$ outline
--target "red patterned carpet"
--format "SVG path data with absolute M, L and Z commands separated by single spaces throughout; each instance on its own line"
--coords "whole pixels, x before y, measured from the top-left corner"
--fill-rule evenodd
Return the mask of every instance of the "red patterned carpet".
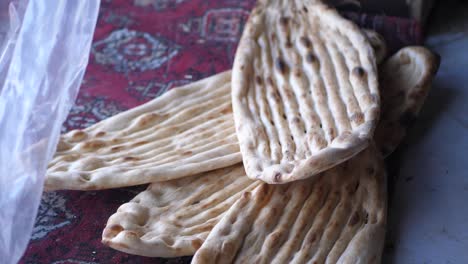
M 219 0 L 102 0 L 101 8 L 88 68 L 76 104 L 63 127 L 63 131 L 86 127 L 98 121 L 157 97 L 169 89 L 230 69 L 237 43 L 251 8 L 255 1 Z M 190 257 L 165 260 L 133 256 L 116 251 L 101 244 L 101 232 L 109 216 L 114 213 L 119 206 L 129 200 L 146 187 L 139 187 L 92 192 L 63 191 L 44 193 L 30 244 L 20 263 L 73 263 L 77 264 L 106 263 L 186 263 L 190 261 Z M 376 29 L 384 35 L 394 51 L 403 45 L 420 43 L 421 35 L 418 25 L 408 20 L 352 14 L 345 14 L 363 26 Z

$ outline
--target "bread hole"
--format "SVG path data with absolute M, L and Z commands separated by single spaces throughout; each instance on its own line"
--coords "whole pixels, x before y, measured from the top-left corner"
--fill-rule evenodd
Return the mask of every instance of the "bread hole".
M 220 233 L 221 236 L 225 236 L 229 235 L 230 229 L 230 227 L 228 226 L 224 228 L 223 228 Z
M 348 225 L 352 227 L 353 226 L 354 226 L 360 221 L 360 217 L 358 212 L 357 213 L 356 211 L 350 219 L 348 223 Z
M 107 132 L 101 131 L 97 133 L 96 136 L 97 137 L 101 137 L 107 134 L 105 133 Z
M 113 225 L 105 229 L 103 236 L 106 238 L 111 239 L 115 237 L 121 232 L 125 229 L 120 225 Z
M 72 145 L 67 143 L 61 139 L 58 144 L 57 146 L 57 150 L 58 152 L 70 150 L 72 147 Z
M 286 120 L 287 118 L 285 114 L 281 115 L 284 117 L 282 118 Z
M 262 171 L 262 166 L 259 164 L 256 165 L 256 170 L 258 171 Z
M 321 122 L 319 125 L 320 128 L 323 128 L 323 126 Z
M 87 133 L 81 130 L 77 130 L 73 132 L 72 132 L 70 140 L 72 142 L 78 142 L 84 140 L 86 137 L 87 139 Z
M 168 246 L 172 246 L 174 244 L 174 240 L 172 238 L 165 236 L 167 237 L 162 237 L 160 238 L 163 242 L 165 244 Z
M 364 211 L 365 214 L 364 219 L 364 224 L 368 224 L 368 221 L 369 215 L 367 211 Z
M 289 22 L 289 18 L 287 17 L 281 17 L 280 20 L 280 24 L 285 27 L 287 26 Z
M 230 223 L 233 224 L 237 221 L 237 216 L 233 216 L 230 220 Z
M 198 200 L 193 202 L 192 201 L 191 205 L 195 205 L 200 203 L 200 201 Z
M 310 40 L 307 36 L 303 36 L 300 38 L 300 42 L 303 43 L 301 44 L 307 48 L 309 48 L 313 45 L 312 44 Z
M 303 11 L 306 13 L 308 13 L 308 8 L 305 6 L 303 6 Z
M 379 95 L 373 93 L 370 95 L 370 99 L 372 103 L 377 104 L 379 101 Z
M 362 67 L 358 66 L 359 67 L 355 67 L 352 71 L 352 74 L 357 76 L 361 78 L 364 77 L 365 73 L 366 73 L 364 69 Z
M 262 85 L 263 83 L 263 81 L 261 77 L 257 75 L 256 78 L 256 82 L 258 85 Z
M 137 147 L 150 143 L 147 141 L 142 141 L 138 142 L 134 144 L 132 144 L 132 147 Z
M 294 74 L 297 78 L 300 78 L 302 75 L 301 69 L 295 69 Z
M 135 238 L 140 238 L 141 236 L 141 235 L 135 232 L 131 231 L 127 231 L 123 234 L 125 234 L 125 236 Z
M 277 70 L 284 74 L 287 70 L 287 66 L 285 62 L 284 62 L 282 58 L 277 58 L 275 62 L 275 63 Z
M 77 160 L 81 157 L 80 156 L 79 154 L 70 154 L 72 155 L 67 155 L 62 157 L 62 160 L 66 162 L 72 162 Z
M 373 175 L 375 174 L 375 170 L 374 167 L 371 166 L 367 168 L 366 169 L 367 174 L 372 176 Z
M 306 128 L 305 130 L 304 128 L 304 134 L 308 133 L 307 132 Z
M 357 124 L 360 124 L 364 122 L 364 118 L 365 118 L 363 113 L 359 112 L 355 113 L 350 117 L 350 119 L 351 121 Z
M 354 186 L 354 191 L 355 193 L 358 189 L 360 185 L 360 181 L 358 180 L 356 183 L 355 188 Z
M 270 75 L 267 79 L 267 82 L 269 86 L 273 86 L 273 80 L 271 76 Z
M 122 142 L 122 139 L 117 138 L 113 138 L 111 141 L 112 144 L 118 144 Z
M 98 140 L 93 140 L 95 141 L 89 141 L 82 144 L 81 147 L 84 150 L 96 150 L 105 147 L 107 145 L 106 142 Z
M 329 129 L 329 134 L 332 139 L 334 139 L 336 137 L 335 130 L 332 128 Z
M 314 63 L 318 61 L 317 57 L 311 52 L 307 54 L 306 57 L 307 62 L 312 63 Z
M 203 243 L 203 241 L 199 239 L 195 239 L 197 240 L 192 240 L 191 243 L 192 247 L 197 250 L 200 248 Z
M 157 120 L 157 119 L 160 115 L 156 113 L 147 113 L 141 116 L 141 117 L 137 119 L 137 126 L 141 127 L 145 127 L 151 123 L 152 123 Z
M 130 156 L 128 157 L 123 157 L 122 161 L 123 160 L 125 162 L 138 161 L 139 159 L 135 157 Z
M 117 147 L 113 147 L 109 150 L 112 152 L 118 152 L 124 149 L 124 147 L 122 146 L 115 146 Z
M 296 117 L 292 118 L 291 122 L 298 124 L 302 123 L 301 122 L 301 118 L 299 117 Z
M 281 180 L 282 175 L 281 174 L 280 172 L 276 172 L 274 176 L 274 181 L 276 182 L 280 182 Z
M 59 171 L 64 172 L 68 171 L 69 167 L 70 166 L 64 165 L 62 166 L 56 167 L 55 166 L 54 171 Z
M 86 182 L 91 180 L 91 176 L 88 174 L 81 174 L 80 177 L 82 180 L 86 181 Z

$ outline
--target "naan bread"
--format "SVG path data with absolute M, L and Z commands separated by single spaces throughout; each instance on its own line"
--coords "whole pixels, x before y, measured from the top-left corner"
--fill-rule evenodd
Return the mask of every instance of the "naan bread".
M 263 184 L 251 192 L 245 192 L 242 196 L 228 211 L 210 233 L 200 249 L 195 253 L 192 263 L 379 263 L 381 256 L 385 234 L 386 214 L 386 179 L 383 162 L 380 154 L 371 145 L 369 148 L 344 163 L 324 172 L 317 177 L 282 185 L 271 185 Z
M 182 87 L 176 88 L 145 104 L 102 121 L 84 130 L 73 131 L 61 136 L 57 151 L 47 170 L 45 185 L 47 190 L 65 189 L 88 190 L 112 188 L 164 181 L 179 178 L 233 165 L 241 161 L 238 142 L 235 131 L 230 99 L 230 85 L 231 73 L 228 71 Z
M 380 107 L 375 55 L 366 37 L 356 25 L 340 16 L 336 11 L 317 0 L 290 1 L 286 0 L 260 0 L 252 12 L 239 44 L 233 68 L 232 87 L 232 102 L 237 134 L 247 175 L 251 178 L 274 184 L 289 182 L 310 177 L 336 165 L 354 156 L 368 145 L 378 120 Z
M 402 49 L 386 61 L 380 69 L 380 81 L 382 98 L 386 98 L 382 101 L 382 121 L 380 122 L 376 131 L 375 140 L 379 146 L 382 153 L 387 156 L 393 152 L 402 140 L 406 134 L 408 127 L 413 124 L 420 111 L 432 84 L 432 81 L 440 65 L 440 57 L 423 47 L 407 47 Z
M 104 230 L 102 238 L 103 243 L 115 249 L 133 254 L 154 257 L 168 257 L 192 255 L 201 245 L 209 233 L 222 216 L 241 195 L 246 191 L 252 190 L 261 184 L 259 181 L 253 181 L 246 177 L 243 165 L 240 163 L 233 166 L 194 176 L 165 182 L 151 184 L 148 189 L 135 197 L 132 201 L 121 206 L 115 214 L 110 217 Z
M 196 176 L 198 180 L 190 181 L 191 177 L 169 182 L 171 188 L 167 188 L 165 183 L 154 183 L 144 192 L 128 203 L 121 206 L 116 214 L 110 218 L 103 235 L 103 241 L 112 247 L 133 254 L 158 257 L 173 257 L 195 254 L 197 247 L 191 245 L 191 241 L 205 240 L 212 226 L 217 223 L 225 211 L 215 211 L 216 213 L 203 214 L 202 218 L 207 224 L 200 229 L 195 229 L 179 224 L 179 228 L 174 228 L 174 220 L 159 220 L 160 216 L 157 212 L 149 218 L 146 212 L 160 209 L 153 209 L 152 202 L 162 196 L 174 198 L 172 205 L 164 206 L 166 216 L 183 214 L 187 210 L 192 213 L 189 204 L 198 198 L 190 198 L 196 188 L 195 197 L 200 193 L 208 192 L 208 195 L 219 195 L 224 192 L 237 198 L 241 196 L 244 192 L 249 191 L 261 184 L 257 181 L 252 181 L 246 177 L 230 178 L 237 175 L 230 174 L 228 176 L 219 171 L 203 175 Z M 223 199 L 204 200 L 211 202 L 202 209 L 217 208 L 230 208 L 236 200 L 223 198 Z M 383 97 L 383 106 L 391 106 L 401 104 L 401 97 Z M 182 223 L 200 223 L 197 215 L 187 214 L 182 219 Z M 378 125 L 376 138 L 385 138 L 379 133 L 391 134 L 394 127 L 390 127 L 386 130 L 382 130 Z M 169 246 L 164 245 L 164 240 L 153 239 L 158 236 L 163 237 L 169 237 L 170 241 L 175 241 Z M 389 86 L 385 87 L 389 90 L 397 90 L 401 87 L 411 88 L 407 85 Z M 126 239 L 125 232 L 140 234 L 132 239 Z M 363 243 L 361 244 L 352 244 L 357 247 L 355 252 L 359 253 L 362 248 L 368 245 Z M 395 55 L 386 63 L 395 63 L 402 58 Z M 224 184 L 200 184 L 201 178 L 210 183 L 220 181 Z M 392 74 L 393 78 L 399 79 L 407 73 L 401 72 L 398 74 Z M 224 178 L 229 178 L 229 183 L 225 189 Z M 419 106 L 423 103 L 425 97 L 419 97 Z M 240 188 L 231 188 L 231 186 L 249 186 L 244 189 Z M 145 219 L 146 224 L 141 224 L 139 219 Z M 243 215 L 238 215 L 239 221 L 243 221 Z M 133 218 L 125 218 L 129 214 L 133 214 Z M 175 190 L 177 189 L 178 197 L 174 197 Z M 417 46 L 409 49 L 422 49 Z M 131 208 L 144 208 L 137 211 Z M 385 117 L 380 123 L 386 123 Z M 173 249 L 179 247 L 179 252 Z M 123 235 L 117 235 L 123 231 Z M 384 108 L 383 112 L 389 111 Z M 409 88 L 408 93 L 413 90 Z M 363 238 L 358 241 L 365 241 Z M 115 226 L 120 226 L 116 230 Z M 198 246 L 199 242 L 194 244 Z M 167 232 L 163 233 L 166 228 Z

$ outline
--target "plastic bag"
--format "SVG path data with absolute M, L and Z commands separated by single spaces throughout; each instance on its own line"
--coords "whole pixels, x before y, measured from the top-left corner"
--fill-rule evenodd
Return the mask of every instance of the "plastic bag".
M 64 1 L 34 0 L 0 0 L 0 227 L 0 259 L 2 263 L 15 263 L 19 261 L 29 241 L 41 196 L 46 167 L 55 150 L 61 127 L 75 99 L 87 65 L 93 35 L 96 24 L 100 0 L 77 1 L 73 0 Z

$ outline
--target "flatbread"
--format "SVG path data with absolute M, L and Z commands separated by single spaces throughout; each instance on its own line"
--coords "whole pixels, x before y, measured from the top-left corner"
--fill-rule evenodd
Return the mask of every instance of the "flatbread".
M 244 191 L 252 190 L 261 184 L 259 181 L 253 181 L 246 177 L 243 165 L 240 163 L 236 165 L 191 177 L 153 184 L 145 191 L 136 196 L 132 201 L 121 206 L 115 214 L 110 217 L 104 230 L 102 238 L 103 243 L 115 249 L 128 253 L 152 257 L 169 257 L 193 255 L 203 242 L 214 226 L 236 200 L 238 200 Z
M 234 197 L 239 197 L 245 192 L 258 186 L 260 182 L 251 180 L 246 177 L 231 178 L 233 174 L 227 175 L 222 171 L 196 176 L 197 180 L 191 181 L 191 177 L 169 182 L 171 188 L 167 188 L 166 183 L 154 183 L 144 192 L 128 203 L 121 206 L 116 214 L 109 219 L 103 234 L 103 242 L 114 248 L 133 254 L 157 257 L 174 257 L 195 254 L 197 247 L 192 246 L 191 241 L 204 241 L 212 226 L 217 223 L 225 211 L 218 211 L 214 213 L 202 214 L 207 225 L 202 228 L 195 230 L 187 225 L 175 224 L 175 217 L 160 220 L 160 214 L 156 213 L 149 217 L 146 212 L 155 210 L 152 204 L 162 196 L 171 198 L 172 204 L 166 207 L 165 216 L 177 215 L 186 211 L 194 211 L 188 206 L 194 198 L 190 198 L 196 188 L 199 193 L 207 192 L 210 194 L 225 193 Z M 229 208 L 236 200 L 212 199 L 204 209 L 198 208 L 200 213 L 208 208 Z M 401 97 L 383 97 L 383 105 L 388 106 L 401 104 Z M 192 223 L 192 221 L 199 221 L 199 218 L 190 219 L 198 214 L 184 215 L 182 222 L 187 223 Z M 383 137 L 379 133 L 391 134 L 394 127 L 390 127 L 388 131 L 380 129 L 380 124 L 377 128 L 376 138 Z M 163 240 L 154 239 L 159 236 L 169 237 L 171 241 L 176 241 L 170 246 L 165 246 Z M 411 88 L 407 85 L 387 86 L 388 90 L 397 90 L 401 87 Z M 133 239 L 128 239 L 124 232 L 140 234 Z M 211 183 L 222 182 L 222 184 L 201 184 L 199 178 Z M 396 63 L 401 57 L 397 56 L 388 61 L 388 63 Z M 225 188 L 224 178 L 228 178 L 233 181 Z M 245 186 L 250 186 L 246 189 L 238 188 L 232 189 L 228 186 Z M 399 72 L 400 75 L 392 74 L 394 78 L 400 79 L 404 72 Z M 418 104 L 422 105 L 425 97 L 420 97 L 416 100 L 423 100 Z M 132 219 L 124 216 L 129 214 L 133 214 Z M 179 196 L 173 197 L 175 190 Z M 131 208 L 144 208 L 137 211 Z M 385 118 L 379 123 L 386 123 Z M 173 249 L 179 247 L 179 252 Z M 388 111 L 384 107 L 383 112 Z M 242 214 L 238 218 L 243 219 Z M 117 230 L 114 226 L 120 226 Z M 123 231 L 123 235 L 117 235 Z M 196 198 L 198 193 L 193 194 Z M 180 226 L 174 229 L 175 225 Z
M 385 234 L 386 214 L 386 179 L 383 162 L 380 154 L 372 146 L 348 161 L 322 173 L 319 177 L 282 185 L 271 185 L 263 184 L 251 192 L 245 192 L 242 196 L 228 211 L 210 233 L 200 249 L 195 254 L 192 263 L 379 263 L 381 256 Z
M 230 71 L 181 87 L 176 88 L 145 104 L 107 119 L 83 130 L 75 130 L 61 136 L 57 151 L 48 168 L 45 184 L 46 189 L 51 190 L 63 189 L 90 190 L 121 187 L 170 180 L 233 165 L 241 161 L 241 156 L 235 131 L 230 100 Z
M 247 175 L 253 179 L 258 179 L 273 184 L 284 183 L 311 177 L 348 159 L 364 149 L 372 138 L 374 129 L 378 121 L 380 104 L 374 51 L 363 33 L 356 25 L 340 16 L 336 11 L 317 0 L 299 1 L 273 0 L 260 0 L 252 12 L 239 44 L 233 68 L 232 87 L 232 100 L 236 129 Z
M 440 56 L 423 47 L 407 47 L 402 49 L 386 61 L 380 69 L 381 83 L 381 92 L 383 100 L 382 113 L 382 120 L 376 130 L 375 140 L 384 156 L 390 155 L 405 137 L 408 128 L 413 124 L 419 113 L 430 89 L 434 77 L 440 65 Z

